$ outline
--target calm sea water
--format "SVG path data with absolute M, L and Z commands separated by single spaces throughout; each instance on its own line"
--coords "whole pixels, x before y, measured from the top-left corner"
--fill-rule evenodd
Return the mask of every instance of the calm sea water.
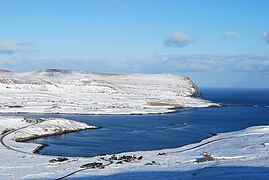
M 71 119 L 102 127 L 102 129 L 82 131 L 58 136 L 42 138 L 30 142 L 48 144 L 49 146 L 40 151 L 40 154 L 64 156 L 92 156 L 105 153 L 110 154 L 128 151 L 147 150 L 153 150 L 178 147 L 184 145 L 197 142 L 211 136 L 216 133 L 233 131 L 242 129 L 256 125 L 269 125 L 269 89 L 201 89 L 205 98 L 217 102 L 228 104 L 233 104 L 239 106 L 230 106 L 218 108 L 204 108 L 182 109 L 175 113 L 160 115 L 102 115 L 98 116 L 76 115 L 24 115 L 27 117 L 62 117 Z

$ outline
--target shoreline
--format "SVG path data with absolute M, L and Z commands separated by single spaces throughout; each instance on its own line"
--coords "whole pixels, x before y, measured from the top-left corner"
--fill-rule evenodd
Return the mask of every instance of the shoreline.
M 93 130 L 102 128 L 101 127 L 97 127 L 95 128 L 80 129 L 78 130 L 69 130 L 61 132 L 58 132 L 51 134 L 37 136 L 26 138 L 18 138 L 13 140 L 16 142 L 25 142 L 33 140 L 40 138 L 48 137 L 53 136 L 57 136 L 66 134 L 70 133 L 77 132 L 85 130 L 91 130 L 89 129 Z
M 62 132 L 46 135 L 44 135 L 33 137 L 18 139 L 15 140 L 15 142 L 25 142 L 40 138 L 53 136 L 57 136 L 74 132 L 76 132 L 84 130 L 95 129 L 99 129 L 103 127 L 95 126 L 94 127 L 94 128 L 83 129 L 77 130 L 73 130 Z M 132 115 L 136 116 L 145 115 L 162 115 L 173 113 L 177 113 L 179 109 L 180 110 L 185 109 L 190 109 L 189 107 L 179 107 L 181 108 L 176 108 L 175 111 L 171 112 L 163 113 L 135 114 L 98 114 L 98 116 L 103 116 L 107 115 L 120 116 L 128 115 L 132 116 Z M 33 152 L 35 154 L 43 156 L 43 155 L 44 154 L 39 154 L 38 152 L 50 145 L 44 144 L 37 144 L 37 146 L 30 152 Z M 28 114 L 39 115 L 55 115 L 55 113 L 32 113 L 29 112 L 25 113 L 7 113 L 8 114 L 11 116 L 13 115 L 17 116 L 18 115 Z M 75 113 L 77 114 L 69 113 L 57 113 L 56 115 L 82 115 L 88 116 L 95 115 L 97 114 L 83 114 Z M 90 158 L 102 155 L 104 153 L 102 153 L 92 156 L 69 156 L 72 157 Z M 175 147 L 169 149 L 171 149 L 178 148 L 195 143 L 199 143 L 204 140 L 203 139 L 189 144 L 185 144 Z M 221 106 L 214 106 L 202 107 L 205 108 L 216 108 L 223 107 L 222 104 L 218 104 Z M 135 151 L 120 151 L 122 152 L 117 152 L 117 154 L 120 153 L 126 153 L 137 152 Z M 156 151 L 166 149 L 168 148 L 161 148 L 163 149 L 144 150 L 147 151 Z M 211 134 L 211 135 L 206 138 L 206 139 L 217 135 L 219 134 Z M 4 113 L 0 113 L 0 117 L 6 115 L 6 113 Z M 200 107 L 191 107 L 191 110 L 193 108 L 195 109 Z M 54 155 L 44 155 L 45 156 L 56 156 Z M 29 118 L 32 119 L 36 119 L 34 118 Z M 105 154 L 108 155 L 112 155 L 110 154 Z M 74 121 L 77 122 L 79 121 Z
M 40 144 L 40 145 L 36 147 L 36 148 L 31 151 L 35 154 L 41 155 L 42 154 L 38 154 L 38 152 L 48 146 L 50 145 L 44 144 Z
M 218 132 L 217 134 L 214 133 L 204 139 L 199 140 L 196 142 L 191 143 L 187 144 L 184 144 L 176 147 L 168 148 L 154 149 L 150 150 L 146 150 L 128 151 L 122 151 L 114 153 L 102 153 L 92 156 L 63 156 L 71 158 L 69 157 L 75 158 L 73 157 L 82 158 L 90 158 L 104 156 L 110 156 L 114 154 L 116 154 L 131 153 L 129 154 L 136 153 L 138 151 L 143 151 L 147 152 L 156 151 L 163 151 L 169 149 L 173 149 L 182 148 L 182 147 L 194 144 L 198 144 L 207 139 L 212 138 L 215 136 L 218 136 Z M 37 151 L 33 150 L 33 153 L 43 156 L 62 156 L 60 155 L 55 155 L 43 154 L 39 154 L 38 151 L 43 149 L 51 145 L 45 144 L 40 144 L 40 150 L 38 146 L 37 149 Z M 240 130 L 239 131 L 249 128 L 253 127 L 257 127 L 255 126 L 251 126 Z M 230 131 L 226 132 L 221 132 L 224 133 L 228 133 L 235 132 L 237 131 Z M 27 142 L 28 140 L 24 141 L 22 142 Z M 45 136 L 43 137 L 47 137 L 49 136 Z M 50 135 L 53 136 L 55 135 Z M 57 136 L 56 134 L 55 136 Z M 40 138 L 42 138 L 41 136 Z M 30 139 L 29 141 L 31 141 Z
M 30 114 L 37 115 L 75 115 L 88 116 L 86 115 L 93 116 L 102 116 L 111 115 L 115 116 L 120 115 L 118 116 L 125 115 L 146 115 L 154 115 L 167 114 L 174 113 L 178 112 L 178 110 L 188 109 L 193 108 L 193 109 L 200 108 L 216 108 L 234 106 L 239 106 L 241 105 L 225 104 L 214 104 L 216 105 L 211 105 L 204 107 L 188 107 L 172 108 L 168 108 L 169 111 L 161 112 L 146 112 L 128 113 L 123 113 L 125 112 L 119 113 L 60 113 L 42 112 L 0 112 L 0 116 L 5 115 L 22 115 L 26 114 L 26 115 Z
M 32 140 L 39 138 L 60 135 L 85 130 L 92 130 L 101 128 L 102 127 L 88 125 L 88 124 L 75 121 L 61 118 L 26 118 L 19 116 L 1 116 L 0 122 L 0 126 L 3 132 L 8 128 L 3 129 L 2 121 L 11 120 L 13 119 L 17 121 L 9 123 L 16 123 L 20 126 L 17 128 L 15 128 L 5 133 L 1 133 L 1 144 L 8 149 L 27 154 L 31 154 L 39 150 L 43 145 L 35 143 L 24 143 L 24 142 Z M 29 144 L 32 145 L 28 147 Z M 41 154 L 36 154 L 39 155 Z
M 267 162 L 267 157 L 264 151 L 269 150 L 269 126 L 256 126 L 233 132 L 220 133 L 204 139 L 199 142 L 181 146 L 176 148 L 172 148 L 156 150 L 139 151 L 116 153 L 115 157 L 129 157 L 130 155 L 138 157 L 144 157 L 130 163 L 124 161 L 122 165 L 118 165 L 120 160 L 109 160 L 113 155 L 101 155 L 89 157 L 67 157 L 66 161 L 51 163 L 52 158 L 60 157 L 58 156 L 42 155 L 31 152 L 26 154 L 1 147 L 0 148 L 1 153 L 0 157 L 5 165 L 2 169 L 5 174 L 9 172 L 15 179 L 19 177 L 24 179 L 43 178 L 56 179 L 60 177 L 64 177 L 71 174 L 73 178 L 80 178 L 109 175 L 112 178 L 126 178 L 125 173 L 132 172 L 144 172 L 141 174 L 133 174 L 134 177 L 139 178 L 144 177 L 143 173 L 151 172 L 155 170 L 166 171 L 175 171 L 179 172 L 181 177 L 188 178 L 193 177 L 193 173 L 197 173 L 200 177 L 204 177 L 200 171 L 203 168 L 217 165 L 225 166 L 233 164 L 241 167 L 249 163 L 249 161 L 254 162 L 253 157 L 257 158 L 264 157 L 265 160 L 260 160 L 255 161 L 255 167 L 264 166 L 264 162 Z M 204 150 L 212 154 L 214 161 L 202 163 L 196 163 L 196 160 Z M 88 168 L 80 169 L 81 165 L 93 162 L 103 163 L 105 169 L 98 168 L 89 170 Z M 15 142 L 16 147 L 23 146 L 29 146 L 33 147 L 32 144 Z M 248 147 L 252 150 L 246 151 L 236 145 L 240 142 L 240 147 Z M 39 146 L 35 146 L 35 152 L 41 149 L 44 145 L 39 144 Z M 223 176 L 220 171 L 213 172 L 221 177 Z M 174 177 L 169 174 L 160 176 L 166 178 L 165 176 Z M 149 177 L 154 178 L 154 172 Z M 3 177 L 9 178 L 5 175 L 1 173 Z M 17 168 L 24 167 L 21 171 Z M 43 167 L 37 169 L 34 167 Z M 12 118 L 7 116 L 6 118 Z

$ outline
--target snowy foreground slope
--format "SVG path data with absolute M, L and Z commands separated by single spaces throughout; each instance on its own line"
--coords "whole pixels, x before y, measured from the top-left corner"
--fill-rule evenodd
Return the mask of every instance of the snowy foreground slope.
M 189 78 L 166 74 L 156 74 L 152 75 L 142 74 L 123 75 L 115 74 L 102 74 L 65 70 L 45 70 L 33 72 L 20 73 L 0 71 L 0 113 L 63 113 L 86 114 L 139 114 L 158 113 L 173 112 L 175 108 L 186 107 L 201 107 L 218 106 L 216 104 L 209 102 L 200 98 L 200 93 L 197 87 Z
M 15 148 L 17 151 L 28 152 L 34 151 L 43 146 L 40 145 L 27 143 L 29 144 L 25 147 L 25 143 L 18 143 L 23 142 L 41 137 L 56 135 L 78 131 L 82 130 L 93 129 L 99 128 L 99 127 L 87 125 L 87 124 L 71 120 L 60 118 L 38 118 L 28 119 L 20 117 L 8 117 L 0 116 L 0 134 L 2 134 L 1 142 L 3 146 L 9 147 L 9 149 Z
M 204 179 L 268 179 L 269 173 L 269 126 L 258 126 L 235 132 L 219 134 L 203 141 L 199 143 L 189 145 L 178 148 L 149 151 L 125 152 L 127 153 L 116 154 L 112 159 L 110 155 L 99 156 L 86 158 L 80 157 L 68 157 L 61 162 L 57 162 L 57 157 L 37 155 L 32 153 L 32 150 L 38 145 L 29 143 L 15 142 L 16 137 L 26 136 L 28 134 L 43 134 L 47 127 L 49 132 L 55 127 L 70 127 L 65 125 L 71 123 L 73 127 L 82 128 L 93 128 L 91 126 L 64 119 L 42 119 L 38 121 L 35 119 L 25 119 L 21 117 L 0 117 L 0 134 L 5 131 L 4 135 L 0 135 L 1 139 L 0 152 L 0 179 L 57 179 L 72 174 L 66 178 L 75 179 L 194 179 L 192 178 Z M 213 161 L 203 162 L 195 162 L 205 150 L 210 153 L 214 159 Z M 81 166 L 92 162 L 103 163 L 101 168 L 90 169 Z M 129 161 L 121 160 L 114 160 L 124 156 L 141 157 L 133 159 Z M 11 128 L 15 128 L 9 132 L 4 130 Z

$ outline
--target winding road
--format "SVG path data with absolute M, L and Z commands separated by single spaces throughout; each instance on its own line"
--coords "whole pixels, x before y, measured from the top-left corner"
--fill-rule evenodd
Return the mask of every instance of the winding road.
M 43 121 L 42 119 L 34 119 L 31 124 L 28 125 L 14 130 L 12 130 L 8 132 L 1 136 L 0 141 L 1 144 L 8 149 L 11 150 L 15 151 L 20 153 L 33 155 L 35 153 L 31 153 L 19 150 L 12 147 L 8 145 L 4 142 L 4 138 L 8 135 L 15 132 L 26 128 L 37 124 Z

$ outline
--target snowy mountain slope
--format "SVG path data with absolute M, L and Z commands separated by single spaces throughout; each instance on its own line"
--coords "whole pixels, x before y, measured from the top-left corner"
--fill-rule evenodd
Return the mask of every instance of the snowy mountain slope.
M 103 74 L 66 70 L 62 70 L 52 69 L 32 72 L 20 73 L 0 71 L 0 113 L 68 113 L 91 114 L 137 114 L 158 113 L 173 112 L 174 108 L 183 107 L 205 107 L 217 105 L 201 99 L 201 95 L 197 87 L 189 78 L 166 74 L 156 74 L 152 75 L 146 74 Z

